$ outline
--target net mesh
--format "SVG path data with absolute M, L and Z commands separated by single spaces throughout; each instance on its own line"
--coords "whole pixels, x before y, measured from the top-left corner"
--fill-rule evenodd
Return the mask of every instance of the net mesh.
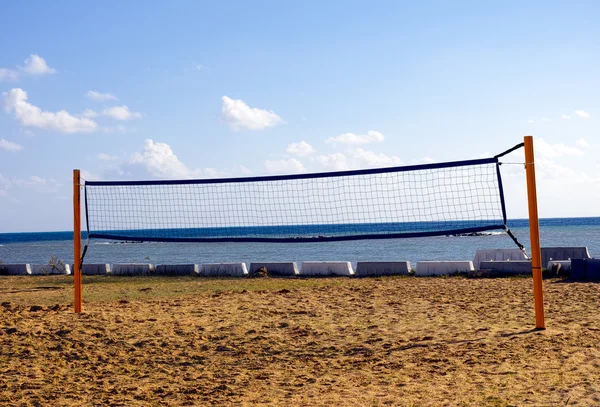
M 505 218 L 500 176 L 496 158 L 465 162 L 332 173 L 212 180 L 86 182 L 85 187 L 87 225 L 90 237 L 126 240 L 184 241 L 297 241 L 319 239 L 334 240 L 441 235 L 504 228 Z

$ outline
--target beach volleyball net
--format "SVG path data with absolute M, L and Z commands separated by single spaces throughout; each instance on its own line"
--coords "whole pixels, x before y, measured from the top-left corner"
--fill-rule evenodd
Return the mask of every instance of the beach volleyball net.
M 86 223 L 89 237 L 115 240 L 189 242 L 302 242 L 416 237 L 473 233 L 497 229 L 508 230 L 499 157 L 485 159 L 349 171 L 221 179 L 137 181 L 86 181 L 84 187 Z
M 94 238 L 129 241 L 202 242 L 307 242 L 401 238 L 467 234 L 499 229 L 504 230 L 523 251 L 524 249 L 508 228 L 500 165 L 502 156 L 524 147 L 527 188 L 536 327 L 545 328 L 533 142 L 532 136 L 525 136 L 525 141 L 494 157 L 462 161 L 348 171 L 235 178 L 135 181 L 82 181 L 79 170 L 73 170 L 74 248 L 74 298 L 75 312 L 82 312 L 82 283 L 81 268 L 88 244 L 81 251 L 81 194 L 82 190 L 88 240 Z

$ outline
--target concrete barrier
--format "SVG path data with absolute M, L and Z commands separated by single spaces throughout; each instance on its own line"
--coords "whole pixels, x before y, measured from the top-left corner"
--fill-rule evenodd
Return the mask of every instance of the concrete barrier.
M 154 270 L 154 265 L 150 264 L 113 264 L 112 267 L 111 274 L 117 276 L 145 276 L 153 274 Z
M 81 271 L 82 275 L 105 275 L 111 273 L 110 264 L 88 264 L 84 263 Z M 74 272 L 74 267 L 72 263 L 70 266 L 71 274 L 75 273 Z
M 504 261 L 509 260 L 513 261 L 522 260 L 528 260 L 520 249 L 516 248 L 514 249 L 491 249 L 477 250 L 473 263 L 475 269 L 480 271 L 480 263 L 483 261 Z
M 66 275 L 71 274 L 71 269 L 69 264 L 58 263 L 60 264 L 35 264 L 31 265 L 31 275 Z
M 585 270 L 586 275 L 586 279 L 596 281 L 600 280 L 600 259 L 590 258 L 586 259 L 585 260 L 584 258 L 586 271 Z
M 549 261 L 556 260 L 586 259 L 589 259 L 590 257 L 587 247 L 542 247 L 541 250 L 542 261 L 542 265 L 547 265 Z
M 31 268 L 30 264 L 0 264 L 0 275 L 31 275 Z
M 155 274 L 161 276 L 190 276 L 199 274 L 199 266 L 196 264 L 176 264 L 174 265 L 157 265 L 155 269 Z
M 245 263 L 214 263 L 212 264 L 201 264 L 199 270 L 199 275 L 202 277 L 243 277 L 249 274 Z
M 571 270 L 570 279 L 575 280 L 591 280 L 596 281 L 600 280 L 600 259 L 589 258 L 591 259 L 572 259 L 571 262 L 572 269 Z
M 493 273 L 506 274 L 532 274 L 532 268 L 531 261 L 527 260 L 518 260 L 516 261 L 482 261 L 480 264 L 479 270 L 488 270 Z
M 250 265 L 250 274 L 252 274 L 262 267 L 266 268 L 267 272 L 269 276 L 295 276 L 299 275 L 298 265 L 294 262 L 252 262 Z
M 375 276 L 398 275 L 408 275 L 411 268 L 409 261 L 404 261 L 402 262 L 358 262 L 355 274 L 357 276 Z
M 350 262 L 303 262 L 301 268 L 300 272 L 300 276 L 352 276 L 355 275 Z
M 438 276 L 447 275 L 459 272 L 467 272 L 474 271 L 473 262 L 469 261 L 418 261 L 416 267 L 415 276 Z

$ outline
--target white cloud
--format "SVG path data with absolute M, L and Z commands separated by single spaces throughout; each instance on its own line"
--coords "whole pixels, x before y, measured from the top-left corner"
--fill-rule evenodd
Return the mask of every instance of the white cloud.
M 306 171 L 303 164 L 295 158 L 289 158 L 291 159 L 271 160 L 266 160 L 264 164 L 267 171 L 271 173 L 298 173 Z
M 122 106 L 116 106 L 109 108 L 103 109 L 102 115 L 114 118 L 114 119 L 124 121 L 132 119 L 136 119 L 141 118 L 141 113 L 133 112 L 129 110 L 128 106 L 124 105 Z
M 144 148 L 142 152 L 137 152 L 131 155 L 129 161 L 129 165 L 142 168 L 146 172 L 153 177 L 167 179 L 185 179 L 203 177 L 215 177 L 221 174 L 215 168 L 196 169 L 192 169 L 183 164 L 173 152 L 170 146 L 165 143 L 155 142 L 151 139 L 146 139 L 144 143 Z
M 38 107 L 28 102 L 27 92 L 19 88 L 14 88 L 3 94 L 4 98 L 4 109 L 9 113 L 14 113 L 15 118 L 20 121 L 23 126 L 30 127 L 34 127 L 54 130 L 65 133 L 90 132 L 97 130 L 98 126 L 96 122 L 87 118 L 80 118 L 73 116 L 64 110 L 53 112 L 43 111 Z
M 223 173 L 215 168 L 212 168 L 208 167 L 210 168 L 205 168 L 202 170 L 198 170 L 201 175 L 206 178 L 215 178 L 221 175 Z
M 576 110 L 574 114 L 581 118 L 586 119 L 590 118 L 591 116 L 588 112 L 581 110 Z
M 372 151 L 367 151 L 361 148 L 359 148 L 351 153 L 353 161 L 357 163 L 359 167 L 364 168 L 396 166 L 401 164 L 400 158 L 396 156 L 389 156 L 385 154 L 381 153 L 376 153 Z
M 28 189 L 40 192 L 47 192 L 56 193 L 61 185 L 53 178 L 44 178 L 37 176 L 31 176 L 27 178 L 10 177 L 3 176 L 0 172 L 0 197 L 8 199 L 14 203 L 18 203 L 21 201 L 9 195 L 9 190 L 22 189 Z
M 102 178 L 97 174 L 88 170 L 82 169 L 81 169 L 80 177 L 86 181 L 90 181 L 101 180 Z
M 118 156 L 114 156 L 104 153 L 99 153 L 96 155 L 97 159 L 105 161 L 111 161 L 118 160 L 119 157 Z
M 16 71 L 9 69 L 4 68 L 0 68 L 0 82 L 5 81 L 9 82 L 18 80 L 19 78 L 19 73 Z
M 384 138 L 383 134 L 377 131 L 372 130 L 363 135 L 359 135 L 352 133 L 345 133 L 340 135 L 336 137 L 331 137 L 326 140 L 326 143 L 331 144 L 358 145 L 366 144 L 374 142 L 382 142 Z
M 55 179 L 51 178 L 43 178 L 39 176 L 34 175 L 27 178 L 20 178 L 14 177 L 8 180 L 9 181 L 7 189 L 10 187 L 16 187 L 32 189 L 37 191 L 50 192 L 57 192 L 59 187 L 61 186 Z
M 85 110 L 81 115 L 82 117 L 89 118 L 94 118 L 100 115 L 99 114 L 99 113 L 91 109 L 85 109 Z
M 57 72 L 55 69 L 49 67 L 46 62 L 43 58 L 36 54 L 32 54 L 25 60 L 23 70 L 25 72 L 32 75 L 38 75 L 53 74 Z
M 4 150 L 10 152 L 14 152 L 22 150 L 23 148 L 22 146 L 18 144 L 4 139 L 0 139 L 0 150 Z
M 31 75 L 39 75 L 52 74 L 57 73 L 55 69 L 49 67 L 46 62 L 43 58 L 36 54 L 31 54 L 24 62 L 24 67 L 17 67 L 21 71 Z M 0 68 L 0 82 L 6 81 L 7 82 L 16 81 L 19 79 L 20 75 L 19 71 L 12 69 L 4 68 Z
M 550 118 L 546 117 L 543 118 L 539 121 L 544 122 L 549 122 L 550 120 Z
M 240 165 L 239 168 L 239 172 L 244 175 L 248 175 L 252 174 L 252 171 L 246 167 L 242 165 Z
M 195 69 L 199 71 L 205 71 L 209 70 L 209 68 L 202 64 L 195 64 Z
M 118 100 L 118 99 L 115 95 L 108 93 L 101 93 L 96 91 L 90 90 L 86 92 L 84 96 L 89 99 L 95 101 L 103 101 L 114 100 Z
M 52 179 L 45 179 L 41 177 L 37 176 L 31 176 L 28 178 L 13 178 L 11 182 L 15 185 L 24 186 L 41 186 L 49 184 L 56 184 L 56 181 Z
M 287 146 L 286 151 L 289 154 L 296 155 L 302 157 L 309 155 L 315 152 L 315 149 L 308 143 L 304 141 L 302 141 L 298 143 L 292 143 Z
M 136 152 L 130 156 L 129 163 L 133 165 L 140 165 L 152 176 L 160 178 L 189 178 L 192 172 L 188 167 L 183 164 L 173 152 L 170 146 L 165 143 L 155 142 L 151 139 L 146 139 L 144 143 L 144 150 L 141 152 Z
M 328 169 L 338 171 L 345 170 L 349 169 L 348 158 L 342 153 L 337 153 L 317 156 L 316 159 L 321 165 Z
M 531 119 L 529 119 L 528 122 L 528 124 L 534 124 L 535 122 L 535 120 Z
M 544 157 L 536 158 L 536 172 L 539 172 L 541 181 L 542 180 L 546 179 L 559 180 L 566 183 L 579 183 L 588 178 L 587 174 L 578 172 L 570 168 Z
M 136 112 L 131 112 L 128 109 L 124 110 L 110 110 L 106 109 L 102 112 L 98 112 L 91 109 L 87 109 L 79 116 L 91 119 L 96 118 L 100 116 L 105 116 L 113 118 L 119 120 L 126 120 L 133 118 L 140 118 L 142 115 Z M 102 131 L 106 133 L 132 133 L 137 131 L 137 127 L 128 127 L 122 124 L 119 124 L 114 126 L 103 126 Z
M 538 138 L 534 143 L 535 149 L 542 157 L 549 158 L 554 158 L 564 156 L 580 156 L 584 155 L 583 151 L 576 147 L 564 145 L 563 143 L 551 144 L 547 142 L 542 138 Z
M 229 124 L 232 129 L 236 131 L 242 129 L 257 130 L 274 127 L 285 122 L 279 116 L 272 111 L 249 107 L 243 100 L 234 100 L 226 96 L 222 96 L 222 102 L 221 117 Z
M 571 116 L 570 115 L 562 114 L 561 117 L 561 119 L 566 120 L 570 120 L 571 118 Z
M 141 113 L 131 111 L 128 106 L 124 105 L 120 106 L 115 106 L 106 108 L 100 112 L 90 109 L 86 109 L 80 116 L 87 118 L 95 118 L 99 116 L 104 116 L 123 121 L 134 119 L 138 119 L 142 117 Z M 101 93 L 93 91 L 89 91 L 85 94 L 88 99 L 96 101 L 117 100 L 117 97 L 108 93 Z M 107 132 L 121 131 L 117 128 L 108 131 Z
M 576 141 L 576 145 L 583 148 L 587 148 L 591 147 L 591 146 L 585 139 L 581 138 Z
M 399 157 L 395 156 L 390 156 L 383 153 L 378 153 L 358 148 L 354 150 L 350 150 L 345 153 L 340 153 L 340 152 L 328 155 L 321 155 L 316 157 L 316 161 L 326 168 L 337 171 L 364 168 L 370 168 L 394 166 L 401 165 L 401 161 Z

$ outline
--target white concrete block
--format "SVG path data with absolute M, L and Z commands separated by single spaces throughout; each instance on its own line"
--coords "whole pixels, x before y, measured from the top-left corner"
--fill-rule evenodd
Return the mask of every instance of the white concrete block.
M 473 264 L 476 270 L 480 270 L 480 262 L 485 261 L 502 261 L 509 260 L 513 261 L 518 260 L 527 260 L 523 252 L 517 248 L 512 249 L 491 249 L 477 250 Z
M 542 265 L 547 264 L 552 260 L 558 260 L 583 259 L 589 259 L 590 257 L 587 247 L 542 247 L 541 250 L 542 261 Z
M 117 276 L 145 276 L 153 274 L 154 270 L 154 265 L 150 264 L 113 264 L 112 267 L 111 274 Z
M 84 263 L 81 271 L 82 275 L 105 275 L 111 272 L 110 264 L 88 264 Z M 71 274 L 75 273 L 74 272 L 74 266 L 72 263 L 70 266 Z
M 474 271 L 473 262 L 469 261 L 418 261 L 416 267 L 415 276 L 438 276 L 447 275 L 459 272 L 467 272 Z
M 254 273 L 257 270 L 262 267 L 266 268 L 268 275 L 273 276 L 295 276 L 299 275 L 299 270 L 297 264 L 294 262 L 252 262 L 250 265 L 250 274 Z
M 479 270 L 488 270 L 494 273 L 511 274 L 532 274 L 531 260 L 518 260 L 516 261 L 481 261 Z
M 66 275 L 71 274 L 71 269 L 69 264 L 64 264 L 59 264 L 52 265 L 48 264 L 35 264 L 31 265 L 31 275 Z
M 374 276 L 397 275 L 408 275 L 411 268 L 409 261 L 404 261 L 402 262 L 358 262 L 355 275 L 358 276 Z
M 155 269 L 155 274 L 162 276 L 191 276 L 199 274 L 199 265 L 195 264 L 176 264 L 174 265 L 157 265 Z
M 352 266 L 350 262 L 303 262 L 301 268 L 300 272 L 300 276 L 353 276 L 354 272 Z
M 212 264 L 201 264 L 199 270 L 199 275 L 202 277 L 243 277 L 249 274 L 245 263 L 214 263 Z
M 30 264 L 0 264 L 0 275 L 31 275 L 31 268 Z

